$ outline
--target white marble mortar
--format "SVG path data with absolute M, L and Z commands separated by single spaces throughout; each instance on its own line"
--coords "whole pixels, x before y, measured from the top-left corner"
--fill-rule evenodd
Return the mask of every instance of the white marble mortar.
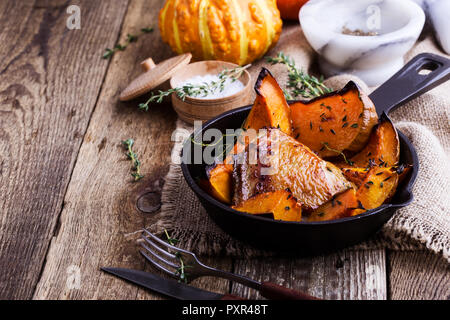
M 435 34 L 437 40 L 445 52 L 450 55 L 450 0 L 410 0 L 415 2 L 420 5 L 426 14 L 427 18 L 430 22 L 433 27 Z
M 419 36 L 425 21 L 425 15 L 422 9 L 415 3 L 409 0 L 310 0 L 302 8 L 299 14 L 300 24 L 309 43 L 320 56 L 319 61 L 322 73 L 326 76 L 330 76 L 343 73 L 348 73 L 358 76 L 370 86 L 376 86 L 384 82 L 404 65 L 403 56 L 414 44 Z M 377 32 L 376 36 L 355 36 L 341 33 L 344 27 L 353 30 L 361 30 L 365 32 Z

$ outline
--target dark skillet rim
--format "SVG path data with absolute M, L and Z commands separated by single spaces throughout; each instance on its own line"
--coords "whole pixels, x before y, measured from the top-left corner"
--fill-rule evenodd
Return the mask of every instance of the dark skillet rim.
M 356 221 L 377 214 L 390 208 L 400 208 L 409 205 L 413 200 L 412 188 L 415 182 L 417 176 L 419 163 L 415 149 L 403 133 L 397 129 L 398 134 L 404 142 L 410 145 L 413 165 L 413 169 L 407 185 L 404 186 L 404 190 L 409 193 L 409 199 L 400 203 L 392 203 L 384 204 L 377 208 L 369 210 L 356 216 L 348 217 L 332 220 L 310 222 L 312 221 L 302 221 L 298 222 L 292 221 L 275 220 L 235 210 L 229 206 L 217 200 L 202 189 L 195 181 L 188 169 L 187 164 L 182 161 L 181 164 L 181 168 L 185 179 L 190 188 L 193 190 L 197 197 L 201 198 L 220 208 L 233 214 L 238 214 L 244 217 L 261 221 L 261 222 L 282 224 L 295 225 L 302 225 L 309 226 L 338 224 L 350 221 Z M 181 156 L 186 146 L 186 145 L 191 143 L 191 139 L 196 135 L 203 131 L 207 127 L 219 120 L 235 113 L 238 113 L 247 109 L 250 110 L 253 105 L 249 105 L 231 110 L 221 114 L 203 124 L 200 131 L 196 131 L 191 134 L 185 142 L 181 151 Z M 289 104 L 296 101 L 288 101 Z

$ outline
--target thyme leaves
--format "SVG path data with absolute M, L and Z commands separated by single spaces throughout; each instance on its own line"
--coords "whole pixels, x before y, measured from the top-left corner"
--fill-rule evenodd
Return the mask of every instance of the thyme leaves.
M 150 103 L 161 103 L 165 97 L 169 96 L 173 93 L 177 95 L 180 99 L 184 101 L 187 96 L 193 97 L 206 96 L 217 91 L 223 92 L 225 88 L 225 84 L 227 80 L 231 80 L 233 82 L 239 79 L 239 78 L 245 70 L 251 66 L 250 64 L 242 67 L 238 67 L 231 69 L 226 69 L 218 74 L 218 80 L 216 81 L 205 82 L 201 84 L 193 84 L 187 83 L 179 87 L 169 89 L 165 91 L 159 90 L 158 93 L 152 93 L 149 99 L 144 103 L 139 104 L 139 109 L 146 111 L 148 111 Z
M 135 182 L 138 181 L 144 177 L 145 176 L 141 174 L 141 163 L 138 159 L 138 158 L 137 154 L 133 151 L 134 140 L 132 138 L 122 141 L 122 143 L 126 150 L 126 154 L 128 158 L 132 163 L 132 170 L 131 174 L 133 177 Z
M 124 44 L 117 43 L 112 49 L 110 48 L 106 48 L 104 54 L 102 55 L 102 59 L 108 59 L 112 57 L 117 51 L 123 51 L 127 48 L 129 44 L 137 41 L 140 35 L 145 33 L 148 33 L 153 32 L 153 27 L 146 27 L 141 29 L 141 34 L 139 34 L 139 35 L 127 34 L 126 39 Z
M 280 51 L 276 57 L 266 57 L 266 61 L 272 65 L 281 64 L 285 65 L 288 70 L 288 81 L 287 86 L 290 92 L 285 91 L 285 95 L 286 99 L 291 99 L 291 101 L 293 97 L 298 97 L 311 98 L 320 96 L 333 90 L 324 85 L 323 80 L 324 80 L 322 75 L 320 78 L 306 74 L 302 69 L 297 68 L 293 59 L 288 56 Z

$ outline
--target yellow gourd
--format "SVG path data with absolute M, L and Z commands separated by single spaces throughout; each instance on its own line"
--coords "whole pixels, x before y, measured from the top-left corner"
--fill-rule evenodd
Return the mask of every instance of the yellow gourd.
M 278 40 L 281 32 L 282 22 L 276 4 L 276 0 L 167 0 L 159 15 L 159 27 L 163 41 L 167 42 L 174 51 L 179 54 L 187 52 L 191 52 L 195 60 L 221 60 L 243 65 L 247 64 L 263 56 Z

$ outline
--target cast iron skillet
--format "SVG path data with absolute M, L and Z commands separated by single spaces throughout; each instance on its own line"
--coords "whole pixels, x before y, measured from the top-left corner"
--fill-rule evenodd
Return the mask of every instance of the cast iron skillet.
M 191 164 L 193 159 L 192 148 L 192 138 L 199 139 L 206 129 L 215 128 L 224 133 L 227 128 L 238 129 L 249 113 L 251 106 L 246 106 L 222 114 L 204 124 L 201 129 L 193 133 L 183 147 L 181 168 L 188 184 L 195 193 L 203 206 L 214 221 L 225 231 L 234 237 L 238 238 L 256 246 L 270 249 L 294 251 L 301 254 L 316 254 L 341 248 L 357 243 L 368 238 L 380 229 L 393 215 L 396 209 L 406 206 L 412 201 L 413 197 L 411 190 L 418 174 L 419 166 L 417 155 L 413 145 L 404 134 L 398 131 L 400 143 L 400 163 L 413 165 L 412 169 L 401 185 L 398 186 L 397 191 L 391 202 L 357 216 L 330 221 L 316 222 L 291 222 L 279 221 L 236 211 L 216 200 L 200 188 L 196 180 L 205 176 L 205 163 L 199 164 Z M 415 57 L 398 72 L 376 90 L 369 96 L 374 103 L 378 114 L 386 113 L 444 82 L 450 78 L 450 60 L 437 55 L 426 53 Z

